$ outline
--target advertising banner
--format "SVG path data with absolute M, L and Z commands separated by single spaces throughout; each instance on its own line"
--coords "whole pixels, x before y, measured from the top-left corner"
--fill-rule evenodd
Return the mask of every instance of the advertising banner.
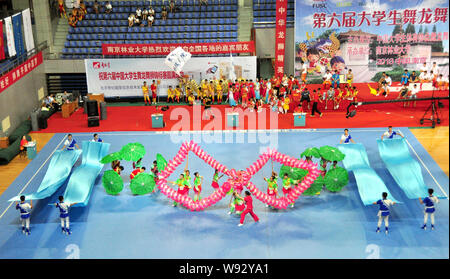
M 255 52 L 255 46 L 253 41 L 246 42 L 233 42 L 215 43 L 175 44 L 102 44 L 102 55 L 134 55 L 132 56 L 140 55 L 167 55 L 178 47 L 180 47 L 185 51 L 191 53 L 192 55 L 201 54 L 242 53 L 251 53 Z
M 24 54 L 25 50 L 22 31 L 22 17 L 21 12 L 17 14 L 12 16 L 12 21 L 14 36 L 15 45 L 16 51 L 18 56 Z
M 5 28 L 7 37 L 7 41 L 8 53 L 9 57 L 15 56 L 16 55 L 16 51 L 15 44 L 13 27 L 11 17 L 8 17 L 4 19 L 5 23 Z
M 286 33 L 286 28 L 287 8 L 287 4 L 288 0 L 277 0 L 276 3 L 276 12 L 275 45 L 275 74 L 281 78 L 284 74 L 285 51 Z
M 34 49 L 34 42 L 32 28 L 31 20 L 30 9 L 28 8 L 22 12 L 23 23 L 25 42 L 26 48 L 27 52 L 28 52 Z
M 425 62 L 427 70 L 431 70 L 432 65 L 435 61 L 441 74 L 448 75 L 449 51 L 448 34 L 449 36 L 448 16 L 449 0 L 424 0 L 414 1 L 392 0 L 296 0 L 295 41 L 295 67 L 296 75 L 300 76 L 303 71 L 307 71 L 307 82 L 312 83 L 321 83 L 323 74 L 328 70 L 333 73 L 337 70 L 340 75 L 347 75 L 351 68 L 355 82 L 376 82 L 380 79 L 382 72 L 389 73 L 393 81 L 399 81 L 406 68 L 410 73 L 415 70 L 418 75 Z
M 142 87 L 144 80 L 150 85 L 153 80 L 161 80 L 158 90 L 158 96 L 166 96 L 168 86 L 175 86 L 179 84 L 178 75 L 165 64 L 165 58 L 140 58 L 138 59 L 86 59 L 85 62 L 86 73 L 89 93 L 103 93 L 107 97 L 127 97 L 142 96 Z M 256 56 L 247 56 L 245 57 L 234 57 L 232 62 L 229 57 L 194 57 L 187 61 L 180 75 L 195 79 L 199 85 L 202 79 L 227 79 L 233 70 L 237 78 L 251 79 L 256 80 Z

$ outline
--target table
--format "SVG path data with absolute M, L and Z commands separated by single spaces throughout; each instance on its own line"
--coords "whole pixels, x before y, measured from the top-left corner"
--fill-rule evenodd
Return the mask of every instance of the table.
M 23 146 L 27 148 L 27 158 L 31 160 L 35 158 L 37 154 L 36 147 L 36 141 L 30 141 L 25 145 Z
M 78 107 L 78 103 L 77 101 L 73 101 L 75 102 L 65 103 L 61 106 L 62 117 L 64 118 L 68 118 Z
M 293 113 L 294 121 L 294 127 L 304 127 L 306 124 L 306 113 Z
M 0 149 L 5 148 L 7 148 L 9 145 L 9 138 L 7 137 L 0 137 Z
M 164 127 L 163 114 L 153 114 L 151 115 L 152 123 L 152 128 L 162 128 Z
M 100 102 L 104 102 L 104 96 L 103 92 L 102 94 L 95 94 L 89 93 L 88 95 L 88 99 L 91 100 L 95 100 L 100 103 Z
M 227 116 L 227 127 L 238 127 L 239 125 L 239 114 L 237 113 L 228 113 Z

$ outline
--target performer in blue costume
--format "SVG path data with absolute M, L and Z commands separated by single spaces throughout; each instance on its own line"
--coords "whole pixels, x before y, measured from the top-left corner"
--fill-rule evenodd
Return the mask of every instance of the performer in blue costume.
M 400 131 L 393 131 L 392 126 L 389 126 L 388 129 L 388 131 L 384 133 L 381 137 L 382 141 L 384 137 L 386 137 L 390 139 L 391 139 L 396 135 L 398 135 L 402 137 L 403 139 L 404 137 L 401 133 Z
M 68 151 L 69 150 L 74 150 L 75 148 L 80 149 L 80 148 L 77 144 L 76 140 L 74 138 L 73 140 L 72 134 L 68 134 L 67 139 L 64 144 L 63 148 L 62 149 L 63 151 L 66 147 Z
M 428 189 L 429 196 L 423 199 L 423 201 L 419 196 L 419 201 L 420 203 L 425 205 L 424 216 L 424 222 L 422 227 L 420 227 L 424 230 L 426 230 L 426 226 L 428 218 L 428 214 L 430 214 L 431 224 L 431 229 L 434 230 L 435 219 L 434 218 L 435 206 L 439 201 L 437 197 L 433 196 L 434 190 L 430 188 L 431 189 Z
M 93 136 L 93 139 L 90 141 L 95 142 L 102 142 L 104 141 L 100 138 L 99 137 L 97 133 L 96 132 Z
M 59 208 L 60 214 L 61 225 L 62 233 L 69 235 L 71 234 L 70 228 L 69 217 L 69 207 L 70 207 L 77 203 L 68 204 L 64 202 L 64 200 L 63 196 L 59 196 L 59 203 L 55 203 L 56 208 Z
M 341 145 L 343 143 L 347 144 L 351 142 L 354 143 L 356 142 L 354 141 L 349 133 L 349 130 L 348 129 L 344 129 L 344 133 L 341 137 L 340 142 Z
M 22 233 L 27 234 L 25 235 L 30 235 L 30 214 L 32 207 L 32 200 L 30 200 L 30 203 L 26 203 L 25 200 L 25 196 L 22 195 L 20 198 L 20 203 L 16 203 L 16 210 L 20 210 L 20 214 L 22 226 Z
M 379 233 L 380 231 L 380 227 L 382 223 L 383 218 L 384 219 L 385 225 L 385 233 L 388 234 L 388 229 L 389 223 L 388 221 L 390 213 L 389 209 L 391 205 L 392 206 L 396 203 L 388 199 L 387 198 L 388 194 L 384 191 L 382 194 L 382 199 L 378 200 L 379 201 L 372 203 L 379 206 L 379 211 L 377 216 L 379 217 L 378 222 L 377 228 L 376 232 Z

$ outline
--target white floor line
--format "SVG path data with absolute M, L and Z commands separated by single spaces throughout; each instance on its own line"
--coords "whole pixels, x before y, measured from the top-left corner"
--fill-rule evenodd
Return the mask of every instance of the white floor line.
M 25 185 L 17 195 L 21 195 L 26 188 L 27 188 L 30 183 L 34 178 L 40 171 L 43 167 L 56 151 L 64 140 L 66 139 L 66 136 L 63 137 L 63 138 L 51 153 L 45 161 L 34 174 L 31 178 Z M 8 206 L 3 212 L 0 216 L 0 220 L 3 217 L 6 212 L 11 206 L 15 202 L 11 202 Z
M 449 198 L 448 195 L 441 186 L 424 163 L 413 147 L 409 142 L 407 139 L 405 139 L 407 143 L 416 156 L 424 167 L 429 174 L 432 178 L 436 184 L 441 190 L 444 195 L 445 195 L 447 199 Z

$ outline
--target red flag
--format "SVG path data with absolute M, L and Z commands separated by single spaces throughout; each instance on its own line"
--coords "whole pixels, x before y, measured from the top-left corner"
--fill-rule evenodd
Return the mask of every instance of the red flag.
M 2 32 L 1 36 L 0 37 L 0 60 L 6 59 L 5 58 L 4 46 L 3 33 L 3 22 L 4 21 L 0 20 L 0 29 Z

